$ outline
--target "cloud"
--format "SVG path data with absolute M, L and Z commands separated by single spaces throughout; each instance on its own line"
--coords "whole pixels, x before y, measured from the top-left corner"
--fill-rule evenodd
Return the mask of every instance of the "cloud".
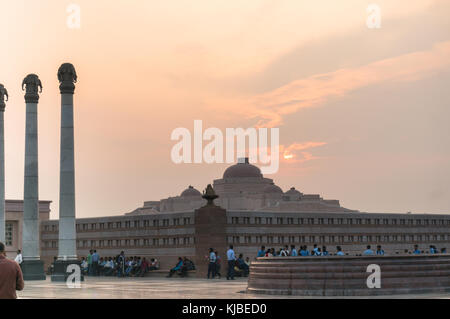
M 283 117 L 296 112 L 302 108 L 315 107 L 322 105 L 331 98 L 342 97 L 357 89 L 386 82 L 407 81 L 414 81 L 428 76 L 450 66 L 450 41 L 436 43 L 430 50 L 414 52 L 373 62 L 356 68 L 345 68 L 326 73 L 313 75 L 308 77 L 295 80 L 276 89 L 257 95 L 216 102 L 216 105 L 225 103 L 228 111 L 233 111 L 246 118 L 256 120 L 256 127 L 276 127 L 283 124 Z
M 313 155 L 309 152 L 304 151 L 311 148 L 319 147 L 328 144 L 325 142 L 318 142 L 308 141 L 310 142 L 298 143 L 294 143 L 288 146 L 280 145 L 280 152 L 282 155 L 282 159 L 291 163 L 304 162 L 320 158 Z M 304 152 L 298 152 L 302 150 Z

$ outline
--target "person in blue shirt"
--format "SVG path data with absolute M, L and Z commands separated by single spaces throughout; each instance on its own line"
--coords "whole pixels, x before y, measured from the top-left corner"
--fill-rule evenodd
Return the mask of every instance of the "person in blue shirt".
M 328 253 L 326 246 L 323 246 L 322 249 L 322 255 L 324 256 L 328 256 L 329 255 L 329 251 Z
M 216 275 L 216 259 L 217 261 L 216 255 L 213 248 L 210 248 L 209 253 L 209 261 L 207 278 L 209 280 L 211 275 L 211 279 L 214 279 Z
M 229 249 L 227 252 L 228 269 L 227 276 L 227 280 L 234 280 L 234 268 L 236 261 L 235 253 L 233 249 L 233 245 L 231 245 L 230 244 Z
M 177 271 L 181 271 L 181 269 L 183 265 L 183 260 L 180 256 L 178 259 L 178 261 L 175 267 L 171 269 L 170 268 L 170 272 L 167 277 L 172 277 L 175 272 Z
M 381 245 L 378 245 L 377 248 L 376 255 L 384 255 L 384 251 L 381 247 Z
M 421 252 L 418 248 L 418 245 L 414 245 L 414 249 L 413 254 L 421 254 Z
M 258 257 L 265 257 L 266 253 L 265 246 L 262 246 L 260 250 L 258 251 L 257 256 Z
M 337 252 L 336 255 L 339 256 L 343 256 L 345 255 L 340 246 L 337 246 L 336 248 Z
M 300 251 L 300 255 L 303 256 L 309 256 L 309 252 L 306 245 L 304 246 L 302 246 Z
M 436 254 L 437 253 L 437 249 L 432 245 L 430 245 L 430 254 Z
M 291 256 L 294 257 L 298 256 L 297 249 L 296 251 L 295 245 L 291 245 Z
M 374 255 L 373 249 L 372 251 L 370 244 L 369 246 L 368 244 L 367 248 L 363 253 L 363 255 Z

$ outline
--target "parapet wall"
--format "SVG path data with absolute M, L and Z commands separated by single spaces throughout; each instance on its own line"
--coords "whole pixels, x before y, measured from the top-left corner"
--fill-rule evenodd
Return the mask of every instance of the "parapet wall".
M 251 293 L 281 295 L 322 296 L 359 296 L 434 293 L 450 292 L 450 254 L 436 254 L 431 255 L 379 256 L 361 256 L 357 257 L 349 256 L 309 257 L 269 257 L 259 258 L 251 264 L 247 291 Z M 368 266 L 374 264 L 380 267 L 381 288 L 368 288 L 367 281 L 372 272 L 367 272 Z

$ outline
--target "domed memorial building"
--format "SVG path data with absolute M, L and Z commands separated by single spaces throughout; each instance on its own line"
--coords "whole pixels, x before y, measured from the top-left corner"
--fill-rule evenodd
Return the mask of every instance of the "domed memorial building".
M 162 269 L 169 269 L 176 261 L 179 256 L 185 256 L 194 260 L 204 260 L 206 246 L 213 242 L 220 242 L 219 253 L 224 255 L 226 245 L 233 244 L 236 252 L 254 258 L 260 246 L 277 249 L 286 245 L 307 245 L 309 249 L 315 244 L 327 247 L 331 253 L 335 252 L 337 246 L 341 246 L 345 253 L 351 255 L 361 254 L 367 245 L 382 245 L 387 255 L 404 254 L 406 249 L 411 251 L 415 245 L 419 245 L 419 249 L 425 250 L 431 245 L 441 248 L 450 248 L 450 215 L 428 214 L 368 213 L 341 207 L 339 201 L 324 199 L 319 194 L 306 194 L 293 187 L 284 191 L 272 180 L 263 176 L 259 168 L 245 159 L 225 170 L 221 179 L 214 180 L 212 186 L 218 197 L 213 203 L 221 208 L 210 216 L 198 214 L 202 207 L 209 207 L 201 192 L 190 185 L 177 196 L 155 201 L 148 201 L 131 212 L 118 216 L 76 219 L 78 256 L 86 256 L 90 249 L 95 249 L 103 256 L 115 256 L 123 250 L 128 256 L 156 257 L 160 260 Z M 41 255 L 48 265 L 58 253 L 58 220 L 42 220 L 41 225 Z M 209 235 L 200 232 L 208 230 L 208 221 L 215 232 Z

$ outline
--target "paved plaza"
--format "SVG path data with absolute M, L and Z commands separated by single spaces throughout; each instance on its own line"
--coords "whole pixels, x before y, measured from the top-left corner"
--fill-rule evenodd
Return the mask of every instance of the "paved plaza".
M 266 298 L 297 299 L 310 299 L 313 297 L 285 296 L 253 295 L 245 293 L 247 286 L 247 278 L 238 278 L 233 281 L 229 281 L 222 279 L 211 280 L 194 278 L 129 278 L 99 277 L 97 278 L 87 277 L 85 281 L 81 284 L 81 288 L 69 288 L 63 283 L 59 283 L 51 282 L 49 277 L 46 281 L 27 281 L 24 290 L 18 293 L 18 297 L 22 299 L 166 299 L 170 298 L 181 299 L 260 299 Z M 400 299 L 409 298 L 427 298 L 450 299 L 450 294 L 430 294 L 428 295 L 388 296 L 389 299 L 396 298 Z M 365 298 L 376 298 L 374 297 L 362 297 Z M 325 297 L 323 298 L 329 299 L 332 297 Z

